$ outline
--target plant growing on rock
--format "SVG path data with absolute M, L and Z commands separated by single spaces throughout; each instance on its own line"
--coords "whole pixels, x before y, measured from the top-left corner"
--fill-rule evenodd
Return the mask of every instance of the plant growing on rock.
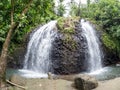
M 69 48 L 71 48 L 71 50 L 74 50 L 76 47 L 76 43 L 73 39 L 73 37 L 72 37 L 75 33 L 76 22 L 79 22 L 79 19 L 81 18 L 77 17 L 70 17 L 66 18 L 62 17 L 58 19 L 57 28 L 58 26 L 58 31 L 63 34 L 64 34 L 65 38 L 63 41 L 63 43 L 68 44 Z
M 58 23 L 57 24 L 58 28 L 61 33 L 72 34 L 76 33 L 75 32 L 75 23 L 79 21 L 80 18 L 78 17 L 73 17 L 69 18 L 71 17 L 66 18 L 62 17 L 58 19 Z

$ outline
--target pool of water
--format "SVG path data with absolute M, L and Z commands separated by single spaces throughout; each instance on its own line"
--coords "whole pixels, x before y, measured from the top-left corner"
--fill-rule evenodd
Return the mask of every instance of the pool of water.
M 49 76 L 46 74 L 42 74 L 37 72 L 29 71 L 31 70 L 18 69 L 14 69 L 10 68 L 6 70 L 6 78 L 8 79 L 14 74 L 16 74 L 26 78 L 47 78 Z
M 99 80 L 107 80 L 112 79 L 118 77 L 120 77 L 120 66 L 118 66 L 112 65 L 114 66 L 110 66 L 102 68 L 99 72 L 98 70 L 98 74 L 97 72 L 90 73 L 88 74 L 94 76 Z
M 114 66 L 110 66 L 102 68 L 101 70 L 90 73 L 87 73 L 90 75 L 95 77 L 99 80 L 107 80 L 112 79 L 118 77 L 120 77 L 120 66 L 118 66 L 112 65 Z M 6 73 L 6 77 L 8 78 L 14 74 L 17 74 L 27 78 L 47 78 L 48 77 L 47 74 L 42 74 L 27 70 L 19 70 L 11 69 L 7 69 Z

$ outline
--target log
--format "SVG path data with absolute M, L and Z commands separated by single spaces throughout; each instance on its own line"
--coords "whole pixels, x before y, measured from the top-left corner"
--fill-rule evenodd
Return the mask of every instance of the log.
M 6 82 L 14 86 L 21 88 L 25 90 L 27 89 L 27 87 L 21 86 L 12 82 L 8 80 L 6 80 Z

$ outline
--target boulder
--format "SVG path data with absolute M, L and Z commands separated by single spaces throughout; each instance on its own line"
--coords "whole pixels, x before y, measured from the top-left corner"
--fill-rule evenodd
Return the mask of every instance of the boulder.
M 69 32 L 63 32 L 59 30 L 59 29 L 58 27 L 58 32 L 56 37 L 53 43 L 52 44 L 51 54 L 52 68 L 51 72 L 55 74 L 69 75 L 70 74 L 81 73 L 79 72 L 85 71 L 87 70 L 87 66 L 88 64 L 85 58 L 86 53 L 87 55 L 86 49 L 87 51 L 87 42 L 86 44 L 85 39 L 83 35 L 81 35 L 82 30 L 80 26 L 80 22 L 79 22 L 75 24 L 75 29 L 71 32 L 73 33 Z
M 60 79 L 64 79 L 70 81 L 74 81 L 74 86 L 79 90 L 90 90 L 96 88 L 98 85 L 98 81 L 93 77 L 89 75 L 83 74 L 77 74 L 73 75 L 62 75 L 56 76 L 57 80 L 59 78 Z
M 98 83 L 96 79 L 95 78 L 88 75 L 80 75 L 76 77 L 74 81 L 75 85 L 75 87 L 79 90 L 91 90 L 97 87 L 98 85 Z

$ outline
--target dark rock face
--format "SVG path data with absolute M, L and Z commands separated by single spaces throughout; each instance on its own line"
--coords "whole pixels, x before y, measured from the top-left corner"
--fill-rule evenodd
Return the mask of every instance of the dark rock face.
M 106 66 L 118 63 L 120 62 L 119 56 L 118 56 L 117 52 L 113 52 L 115 51 L 109 49 L 103 44 L 102 46 L 104 54 L 104 59 L 102 60 L 103 66 Z
M 24 57 L 26 48 L 25 50 L 25 47 L 18 47 L 20 48 L 15 48 L 17 49 L 13 52 L 12 56 L 11 54 L 9 58 L 8 56 L 7 63 L 7 67 L 12 68 L 18 69 L 19 67 L 19 69 L 23 67 Z
M 52 66 L 53 70 L 51 71 L 56 74 L 69 74 L 78 73 L 82 71 L 85 71 L 87 66 L 84 62 L 86 62 L 85 59 L 86 52 L 87 48 L 85 40 L 81 34 L 81 28 L 79 24 L 79 22 L 76 26 L 76 29 L 74 34 L 70 35 L 71 36 L 71 37 L 68 41 L 68 37 L 69 35 L 66 35 L 68 34 L 58 32 L 58 34 L 53 43 L 51 54 Z

